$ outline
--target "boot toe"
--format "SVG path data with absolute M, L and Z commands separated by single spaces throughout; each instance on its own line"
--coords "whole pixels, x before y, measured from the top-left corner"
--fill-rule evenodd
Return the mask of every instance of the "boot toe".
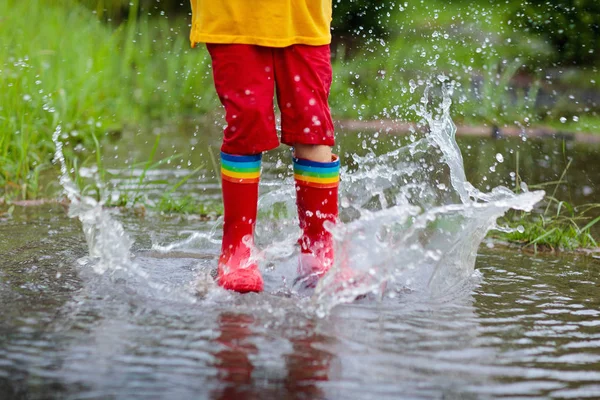
M 222 274 L 218 279 L 218 284 L 225 289 L 235 291 L 239 293 L 262 292 L 264 288 L 263 280 L 257 268 L 242 268 L 230 272 L 227 274 Z

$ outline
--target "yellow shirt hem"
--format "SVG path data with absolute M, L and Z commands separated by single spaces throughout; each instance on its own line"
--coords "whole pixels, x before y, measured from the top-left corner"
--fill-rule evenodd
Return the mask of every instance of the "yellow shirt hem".
M 245 44 L 279 48 L 286 47 L 296 44 L 301 44 L 315 46 L 326 45 L 331 43 L 331 35 L 328 35 L 320 37 L 309 37 L 297 36 L 277 39 L 260 37 L 248 36 L 220 35 L 199 34 L 192 34 L 190 38 L 192 47 L 199 43 L 233 44 Z

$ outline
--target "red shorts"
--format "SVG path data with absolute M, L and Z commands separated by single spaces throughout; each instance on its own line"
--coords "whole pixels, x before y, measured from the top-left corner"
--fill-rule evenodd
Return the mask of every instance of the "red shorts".
M 250 155 L 273 149 L 280 146 L 276 130 L 273 98 L 276 91 L 278 104 L 281 114 L 281 142 L 291 146 L 295 144 L 334 145 L 333 125 L 328 104 L 328 99 L 332 78 L 329 45 L 319 46 L 295 45 L 283 48 L 275 48 L 241 44 L 206 44 L 212 59 L 214 81 L 217 93 L 225 108 L 227 125 L 221 150 L 226 153 L 237 155 Z

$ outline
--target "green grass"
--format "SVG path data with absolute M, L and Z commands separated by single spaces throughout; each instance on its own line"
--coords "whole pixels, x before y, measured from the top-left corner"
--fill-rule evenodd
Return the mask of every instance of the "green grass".
M 100 141 L 106 133 L 116 133 L 128 126 L 140 126 L 149 121 L 169 120 L 213 110 L 217 103 L 212 86 L 208 58 L 204 50 L 193 51 L 189 48 L 186 21 L 171 21 L 165 18 L 133 18 L 116 29 L 102 23 L 87 9 L 72 1 L 29 1 L 7 0 L 0 3 L 0 88 L 0 195 L 24 199 L 39 197 L 43 188 L 39 179 L 40 173 L 49 168 L 54 149 L 50 134 L 60 122 L 63 127 L 65 143 L 73 148 L 79 144 L 84 150 L 93 151 L 94 145 L 91 132 L 96 132 Z M 135 15 L 136 11 L 132 6 L 131 14 Z
M 222 205 L 210 204 L 203 203 L 192 196 L 188 195 L 181 197 L 175 197 L 171 194 L 165 194 L 160 199 L 155 209 L 164 214 L 192 214 L 199 215 L 202 217 L 210 218 L 222 215 L 223 213 Z
M 570 251 L 582 249 L 598 249 L 598 243 L 594 236 L 592 231 L 600 220 L 598 213 L 600 205 L 595 203 L 575 206 L 569 202 L 556 199 L 556 194 L 560 185 L 567 184 L 565 177 L 572 163 L 572 158 L 567 163 L 558 181 L 545 183 L 531 186 L 532 189 L 545 189 L 550 186 L 554 186 L 553 193 L 544 197 L 545 207 L 530 213 L 519 211 L 510 211 L 506 216 L 499 220 L 499 225 L 505 228 L 490 232 L 490 236 L 499 239 L 528 248 L 532 248 L 535 253 L 539 250 L 560 251 Z M 517 154 L 515 191 L 519 193 L 520 181 L 519 170 L 521 165 Z M 563 140 L 563 158 L 565 155 L 565 144 Z
M 548 213 L 549 207 L 542 213 L 534 213 L 514 212 L 500 221 L 500 225 L 507 227 L 511 231 L 492 231 L 490 236 L 499 239 L 538 251 L 571 251 L 581 249 L 597 248 L 598 244 L 592 233 L 592 229 L 600 222 L 600 216 L 597 215 L 600 204 L 588 204 L 576 207 L 566 202 L 557 200 L 551 197 L 547 197 L 548 207 L 552 205 L 553 213 Z

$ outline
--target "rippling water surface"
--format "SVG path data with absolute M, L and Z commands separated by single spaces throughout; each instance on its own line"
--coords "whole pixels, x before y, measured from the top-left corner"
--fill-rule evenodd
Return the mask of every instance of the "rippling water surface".
M 166 293 L 135 281 L 78 272 L 77 260 L 87 252 L 78 222 L 67 218 L 60 207 L 20 211 L 0 226 L 1 258 L 0 397 L 5 398 L 276 398 L 492 398 L 496 396 L 590 398 L 600 397 L 600 263 L 592 258 L 534 255 L 499 249 L 481 249 L 476 266 L 478 273 L 452 294 L 435 300 L 416 291 L 398 290 L 380 302 L 369 299 L 335 307 L 327 319 L 308 314 L 301 308 L 302 299 L 282 294 L 237 295 L 219 291 L 196 301 Z M 124 216 L 125 224 L 136 240 L 135 261 L 153 280 L 183 289 L 214 264 L 217 255 L 214 248 L 204 253 L 162 255 L 149 250 L 150 230 L 160 226 L 163 237 L 177 236 L 182 226 L 201 231 L 208 228 L 208 222 L 146 220 Z

